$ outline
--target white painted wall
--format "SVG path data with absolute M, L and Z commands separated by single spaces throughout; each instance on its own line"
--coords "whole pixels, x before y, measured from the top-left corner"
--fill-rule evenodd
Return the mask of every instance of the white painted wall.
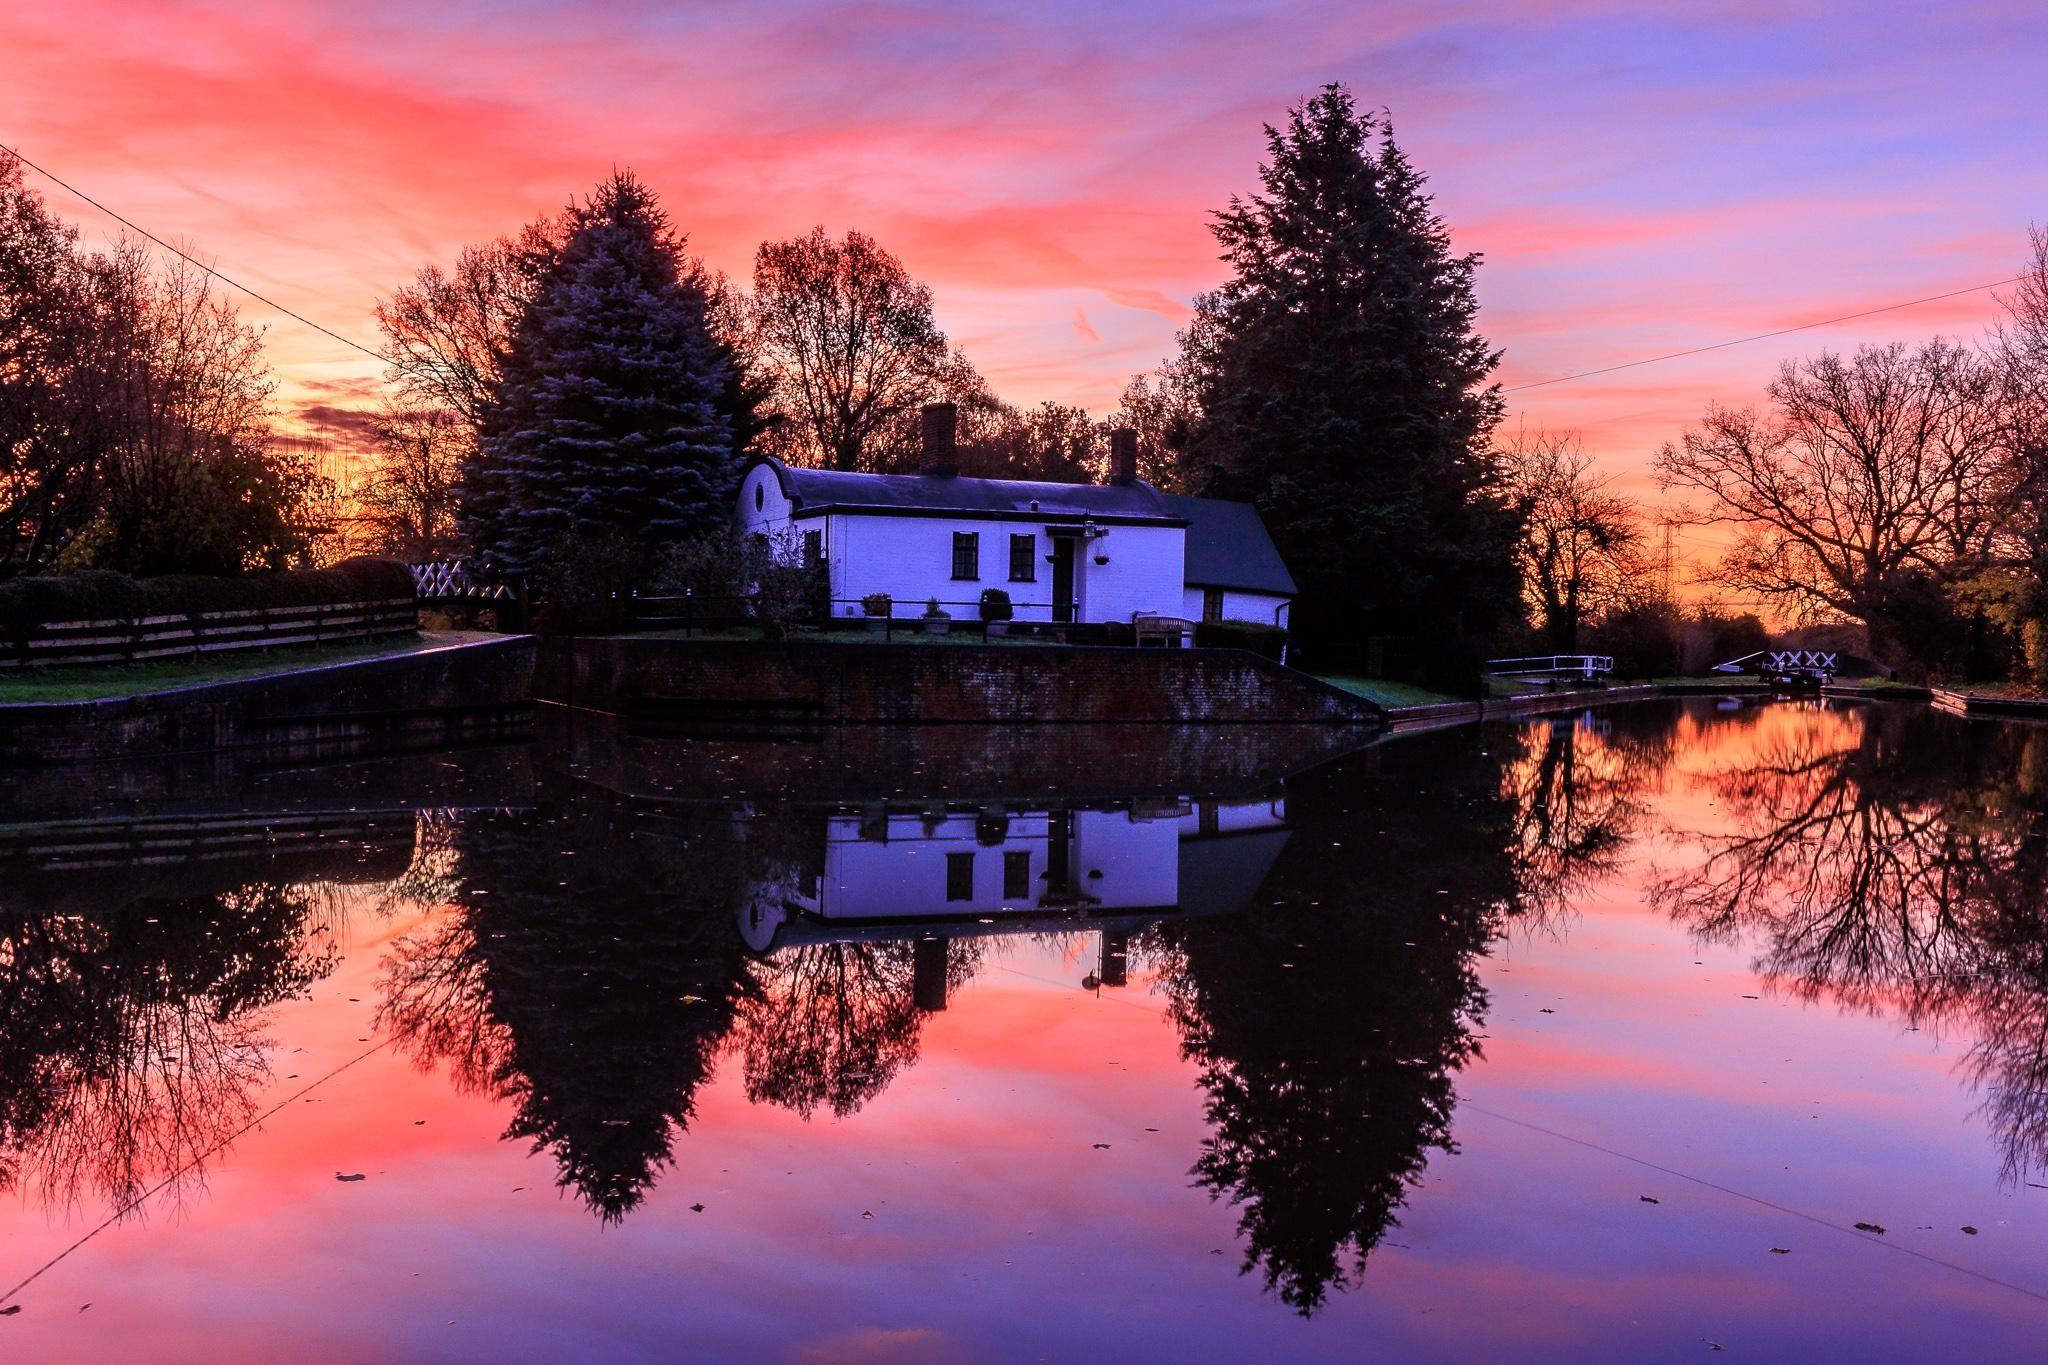
M 1223 604 L 1222 619 L 1246 621 L 1267 625 L 1287 626 L 1290 599 L 1285 596 L 1225 589 Z M 1185 585 L 1180 613 L 1190 620 L 1200 622 L 1203 618 L 1204 589 L 1195 585 Z
M 744 479 L 737 500 L 739 523 L 743 531 L 773 534 L 789 527 L 790 505 L 771 466 L 763 464 L 752 469 Z
M 1251 831 L 1285 828 L 1285 804 L 1283 798 L 1246 802 L 1208 801 L 1198 802 L 1188 813 L 1180 817 L 1181 837 L 1187 839 L 1204 837 L 1205 812 L 1215 834 L 1230 834 Z
M 1044 523 L 966 518 L 883 516 L 837 513 L 795 521 L 799 531 L 824 524 L 836 615 L 861 615 L 858 599 L 876 591 L 890 594 L 897 618 L 919 616 L 934 597 L 955 619 L 976 620 L 981 591 L 996 587 L 1010 594 L 1015 620 L 1052 620 L 1052 540 Z M 1180 599 L 1184 532 L 1179 528 L 1116 526 L 1078 552 L 1076 566 L 1077 621 L 1127 623 L 1138 610 L 1172 613 Z M 953 536 L 958 531 L 978 534 L 978 578 L 952 578 Z M 1009 575 L 1010 536 L 1032 535 L 1034 580 L 1013 582 Z M 1094 563 L 1096 555 L 1106 555 L 1108 563 Z
M 1092 542 L 1082 556 L 1077 594 L 1084 622 L 1129 622 L 1136 613 L 1176 615 L 1183 595 L 1185 555 L 1185 530 L 1178 527 L 1136 526 L 1110 526 L 1106 534 Z M 1108 564 L 1095 563 L 1097 556 L 1107 556 Z
M 773 536 L 788 530 L 798 546 L 805 532 L 822 530 L 835 616 L 861 616 L 860 599 L 876 591 L 890 594 L 896 618 L 919 617 L 932 598 L 957 620 L 977 620 L 981 591 L 994 586 L 1010 594 L 1016 620 L 1052 620 L 1052 539 L 1044 522 L 959 517 L 874 515 L 849 512 L 795 518 L 771 466 L 760 465 L 748 473 L 738 494 L 737 513 L 741 530 Z M 1136 613 L 1182 614 L 1185 532 L 1177 527 L 1109 525 L 1081 544 L 1076 557 L 1076 620 L 1128 623 Z M 969 580 L 952 577 L 954 532 L 975 532 L 979 537 L 978 576 Z M 1011 581 L 1009 544 L 1011 535 L 1032 535 L 1034 580 Z
M 835 816 L 828 819 L 824 875 L 817 912 L 827 919 L 864 919 L 918 916 L 947 917 L 1030 910 L 1044 890 L 1049 823 L 1043 812 L 1011 816 L 1001 844 L 980 844 L 974 816 L 948 815 L 929 827 L 919 815 L 889 815 L 886 841 L 862 837 L 860 816 Z M 1005 852 L 1023 852 L 1030 861 L 1029 897 L 1019 903 L 1003 898 Z M 973 896 L 968 900 L 948 900 L 948 854 L 968 855 L 974 859 Z
M 828 822 L 824 876 L 815 912 L 830 921 L 916 917 L 952 918 L 1031 911 L 1047 891 L 1049 820 L 1043 811 L 1011 815 L 1001 844 L 982 844 L 973 815 L 949 815 L 929 826 L 916 815 L 890 815 L 887 842 L 862 836 L 859 816 L 833 816 Z M 1074 811 L 1070 869 L 1076 891 L 1090 897 L 1095 911 L 1169 907 L 1178 903 L 1180 820 L 1173 816 L 1145 820 L 1125 811 Z M 1029 865 L 1028 894 L 1023 900 L 1003 896 L 1005 853 L 1024 853 Z M 948 900 L 948 855 L 973 859 L 973 896 L 966 900 Z
M 1126 810 L 1081 810 L 1074 812 L 1072 870 L 1075 889 L 1097 900 L 1101 909 L 1165 907 L 1178 905 L 1180 828 L 1177 814 L 1148 819 Z
M 840 922 L 926 918 L 953 919 L 1031 912 L 1046 894 L 1051 819 L 1046 811 L 1009 814 L 1001 843 L 983 844 L 975 815 L 949 812 L 932 822 L 915 813 L 892 813 L 885 818 L 886 839 L 867 837 L 861 815 L 833 814 L 826 822 L 823 872 L 814 893 L 790 880 L 757 883 L 743 894 L 735 910 L 746 941 L 759 952 L 771 947 L 784 920 L 797 911 Z M 1214 835 L 1285 830 L 1284 804 L 1276 799 L 1238 803 L 1173 803 L 1159 809 L 1073 810 L 1069 870 L 1074 890 L 1094 899 L 1094 912 L 1171 908 L 1183 903 L 1185 845 L 1214 846 Z M 972 898 L 949 901 L 948 854 L 973 858 Z M 1004 897 L 1006 853 L 1021 853 L 1028 862 L 1027 895 L 1021 899 Z M 1216 880 L 1212 871 L 1188 891 L 1196 895 Z

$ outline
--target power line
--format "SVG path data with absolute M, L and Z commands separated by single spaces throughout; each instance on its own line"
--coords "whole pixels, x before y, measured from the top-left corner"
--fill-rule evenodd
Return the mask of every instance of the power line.
M 1502 393 L 1520 392 L 1603 375 L 1852 321 L 2021 282 L 2026 276 L 2012 277 L 1799 325 L 1547 379 L 1502 387 Z M 209 276 L 328 337 L 379 362 L 385 359 L 377 352 L 318 323 L 226 275 L 138 225 L 21 154 L 17 149 L 0 144 L 0 148 L 42 176 L 141 236 L 176 255 Z
M 1822 320 L 1643 359 L 1532 382 L 1504 387 L 1500 392 L 1509 393 L 1544 387 L 1686 357 L 1823 327 L 1982 291 L 2020 282 L 2025 276 L 2015 276 L 1995 281 Z
M 207 275 L 324 335 L 381 362 L 384 358 L 375 351 L 312 320 L 230 277 L 138 225 L 24 156 L 16 149 L 0 144 L 0 149 L 79 199 L 92 206 L 132 231 L 182 259 Z

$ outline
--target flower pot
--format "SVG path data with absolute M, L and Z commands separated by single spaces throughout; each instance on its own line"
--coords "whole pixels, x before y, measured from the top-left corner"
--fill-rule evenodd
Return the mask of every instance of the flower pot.
M 1094 562 L 1098 565 L 1106 565 L 1109 561 L 1108 555 L 1098 555 L 1094 557 Z
M 923 621 L 923 628 L 925 633 L 935 635 L 948 633 L 951 623 L 949 618 L 939 618 L 925 617 Z
M 1003 620 L 992 620 L 985 623 L 985 633 L 992 637 L 1006 635 L 1010 624 Z
M 881 616 L 871 616 L 865 619 L 869 633 L 880 634 L 886 633 L 889 627 L 889 619 Z

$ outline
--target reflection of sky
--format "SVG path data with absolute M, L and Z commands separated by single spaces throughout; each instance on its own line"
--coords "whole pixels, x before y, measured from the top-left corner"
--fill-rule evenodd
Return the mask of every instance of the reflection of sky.
M 757 241 L 823 224 L 872 230 L 937 288 L 942 322 L 1008 398 L 1110 407 L 1125 377 L 1163 357 L 1193 295 L 1220 278 L 1205 215 L 1252 186 L 1261 125 L 1325 79 L 1350 81 L 1367 107 L 1389 106 L 1463 248 L 1481 250 L 1485 331 L 1507 349 L 1506 382 L 1544 378 L 1990 281 L 2016 270 L 2026 219 L 2041 216 L 2044 31 L 2036 5 L 2009 0 L 1966 6 L 1802 0 L 1786 4 L 1441 3 L 1053 4 L 460 5 L 273 0 L 231 7 L 83 0 L 0 11 L 0 130 L 33 157 L 165 236 L 197 244 L 261 289 L 352 337 L 370 337 L 369 304 L 416 269 L 555 207 L 618 164 L 644 172 L 713 264 L 743 277 Z M 1991 306 L 1979 295 L 1782 341 L 1520 396 L 1515 411 L 1535 424 L 1581 426 L 1614 467 L 1632 471 L 1710 400 L 1748 402 L 1778 358 L 1817 346 L 1980 329 Z M 287 321 L 272 339 L 294 401 L 358 403 L 377 366 Z
M 1637 851 L 1627 871 L 1575 898 L 1569 922 L 1516 933 L 1480 966 L 1490 996 L 1483 1057 L 1458 1079 L 1457 1156 L 1437 1156 L 1364 1278 L 1306 1324 L 1240 1277 L 1232 1213 L 1191 1186 L 1187 1172 L 1205 1131 L 1196 1082 L 1147 988 L 1082 992 L 1092 951 L 1008 938 L 923 1029 L 922 1059 L 851 1120 L 811 1120 L 745 1102 L 733 1063 L 701 1094 L 695 1127 L 646 1204 L 610 1229 L 554 1190 L 552 1161 L 498 1140 L 507 1112 L 381 1051 L 283 1111 L 214 1165 L 209 1191 L 182 1214 L 113 1228 L 42 1277 L 4 1329 L 12 1359 L 274 1358 L 279 1339 L 318 1344 L 299 1358 L 784 1357 L 802 1359 L 1114 1358 L 1679 1359 L 1712 1343 L 1760 1359 L 2022 1357 L 2036 1347 L 2048 1306 L 1900 1250 L 2048 1291 L 2048 1191 L 1997 1186 L 1998 1156 L 1950 1067 L 1966 1041 L 1771 995 L 1748 970 L 1754 945 L 1700 948 L 1643 903 L 1646 864 L 1683 865 L 1695 845 L 1672 837 Z M 278 1017 L 280 1095 L 362 1051 L 389 928 L 356 924 L 343 969 Z M 1787 722 L 1705 731 L 1654 800 L 1652 826 L 1716 827 L 1684 773 L 1743 758 Z M 0 1204 L 1 1280 L 53 1256 L 96 1219 Z M 1857 1220 L 1886 1226 L 1881 1243 L 1837 1230 Z M 1715 1189 L 1614 1156 L 1618 1152 L 1724 1187 Z

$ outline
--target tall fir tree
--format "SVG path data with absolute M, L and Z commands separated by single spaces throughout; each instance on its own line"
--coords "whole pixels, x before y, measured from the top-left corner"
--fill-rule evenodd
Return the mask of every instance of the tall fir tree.
M 650 566 L 665 547 L 723 524 L 736 475 L 735 406 L 746 387 L 729 350 L 712 331 L 705 275 L 687 257 L 654 195 L 629 172 L 619 172 L 570 213 L 568 231 L 519 319 L 483 413 L 478 456 L 465 471 L 458 502 L 462 532 L 488 568 L 528 577 L 544 594 L 596 561 L 610 574 L 629 575 Z
M 1205 494 L 1256 501 L 1302 590 L 1295 625 L 1311 645 L 1355 642 L 1371 634 L 1410 636 L 1439 663 L 1462 656 L 1518 609 L 1514 520 L 1488 438 L 1501 417 L 1502 401 L 1487 379 L 1500 356 L 1475 331 L 1474 254 L 1453 255 L 1447 230 L 1384 116 L 1357 112 L 1350 92 L 1334 83 L 1291 110 L 1284 129 L 1268 128 L 1262 193 L 1234 199 L 1212 227 L 1234 277 L 1198 302 L 1196 319 L 1182 336 L 1182 365 L 1194 383 L 1201 414 L 1185 457 L 1187 482 Z

